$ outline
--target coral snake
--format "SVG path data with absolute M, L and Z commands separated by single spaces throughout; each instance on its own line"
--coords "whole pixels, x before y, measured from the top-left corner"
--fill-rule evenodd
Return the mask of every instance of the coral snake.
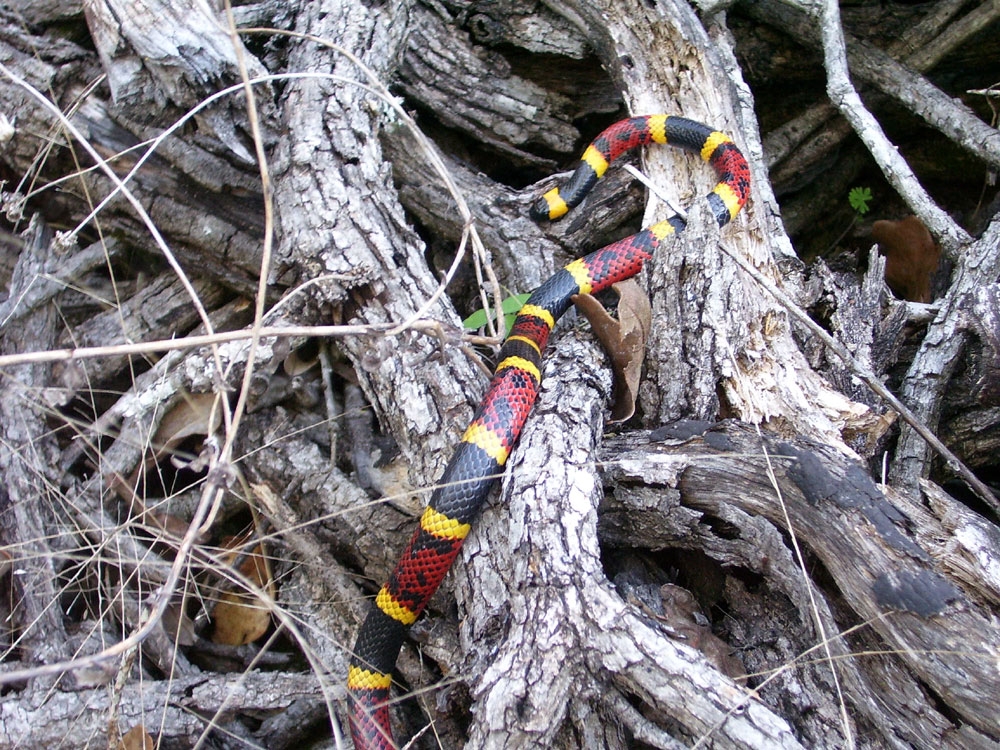
M 378 593 L 361 628 L 351 658 L 348 680 L 351 731 L 356 750 L 394 749 L 390 730 L 389 709 L 391 674 L 407 630 L 421 614 L 456 557 L 486 497 L 498 479 L 538 394 L 541 376 L 541 356 L 555 322 L 569 307 L 573 294 L 597 292 L 636 274 L 665 237 L 684 230 L 684 220 L 675 216 L 572 262 L 543 283 L 522 307 L 500 351 L 498 362 L 488 390 L 434 491 L 417 529 L 390 577 Z M 656 115 L 626 118 L 603 131 L 588 148 L 566 185 L 548 191 L 531 206 L 532 218 L 556 220 L 578 204 L 619 154 L 648 143 L 668 143 L 696 152 L 716 170 L 720 181 L 706 198 L 720 227 L 736 216 L 748 198 L 750 186 L 748 163 L 729 137 L 698 122 L 679 117 Z

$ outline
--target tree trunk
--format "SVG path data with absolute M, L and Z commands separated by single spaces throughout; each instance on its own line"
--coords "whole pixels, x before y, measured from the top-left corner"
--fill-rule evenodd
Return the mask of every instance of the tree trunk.
M 617 0 L 349 3 L 338 0 L 215 7 L 191 0 L 16 1 L 0 10 L 0 166 L 4 183 L 0 525 L 0 746 L 127 747 L 145 732 L 158 747 L 347 747 L 344 686 L 350 647 L 368 601 L 389 573 L 486 385 L 501 320 L 474 335 L 461 318 L 538 285 L 562 264 L 673 213 L 617 166 L 563 222 L 539 226 L 526 211 L 604 126 L 630 114 L 677 113 L 729 133 L 752 164 L 752 196 L 745 210 L 720 232 L 700 199 L 712 183 L 703 161 L 675 148 L 648 148 L 640 166 L 669 202 L 688 209 L 688 230 L 658 252 L 641 276 L 653 308 L 636 416 L 621 426 L 605 423 L 613 374 L 589 327 L 572 315 L 554 331 L 541 394 L 502 482 L 398 661 L 391 718 L 401 747 L 598 748 L 987 748 L 1000 744 L 1000 583 L 995 451 L 1000 424 L 1000 198 L 988 175 L 1000 164 L 1000 137 L 976 91 L 996 80 L 996 3 L 856 4 L 840 20 L 835 4 L 746 0 L 726 12 L 708 2 Z M 884 281 L 901 267 L 888 241 L 873 249 L 869 222 L 916 213 L 946 258 L 929 304 L 894 299 Z M 874 186 L 873 217 L 847 204 L 850 188 Z M 917 148 L 932 132 L 941 154 Z M 903 404 L 873 391 L 887 383 Z

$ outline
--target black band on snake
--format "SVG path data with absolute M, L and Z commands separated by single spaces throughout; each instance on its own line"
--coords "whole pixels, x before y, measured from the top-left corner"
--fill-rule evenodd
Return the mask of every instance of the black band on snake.
M 501 349 L 493 378 L 483 399 L 431 497 L 418 527 L 386 584 L 380 589 L 362 626 L 352 654 L 348 678 L 351 731 L 356 750 L 388 750 L 393 747 L 389 719 L 391 673 L 409 626 L 419 617 L 452 564 L 481 507 L 500 474 L 533 405 L 540 387 L 542 354 L 555 321 L 568 309 L 573 294 L 597 292 L 636 274 L 663 239 L 684 229 L 684 220 L 675 216 L 570 263 L 540 286 L 521 309 Z M 577 169 L 563 187 L 550 190 L 531 207 L 532 218 L 555 220 L 580 203 L 618 154 L 653 142 L 674 145 L 696 152 L 715 169 L 720 181 L 706 197 L 720 227 L 737 215 L 749 197 L 750 183 L 748 163 L 729 137 L 698 122 L 679 117 L 655 115 L 626 119 L 604 130 L 586 150 Z

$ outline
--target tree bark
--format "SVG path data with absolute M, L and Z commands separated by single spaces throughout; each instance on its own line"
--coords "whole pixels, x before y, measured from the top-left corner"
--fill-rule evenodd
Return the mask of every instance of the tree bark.
M 0 442 L 0 746 L 112 747 L 137 727 L 168 748 L 347 746 L 344 683 L 351 644 L 368 602 L 392 567 L 486 384 L 497 340 L 463 331 L 462 317 L 535 286 L 568 261 L 671 213 L 618 167 L 562 222 L 540 227 L 526 212 L 603 126 L 630 114 L 665 112 L 703 121 L 732 136 L 752 164 L 752 199 L 737 219 L 719 232 L 703 206 L 711 171 L 690 153 L 659 147 L 631 159 L 687 215 L 688 230 L 659 251 L 642 274 L 654 315 L 635 418 L 620 426 L 604 422 L 613 376 L 588 327 L 570 313 L 552 336 L 541 396 L 493 499 L 399 658 L 391 716 L 400 746 L 492 748 L 986 748 L 998 744 L 1000 544 L 994 500 L 962 485 L 959 472 L 854 375 L 861 369 L 886 382 L 990 488 L 995 486 L 1000 361 L 1000 200 L 970 176 L 947 202 L 911 183 L 902 188 L 954 266 L 930 305 L 893 299 L 884 284 L 886 262 L 838 206 L 872 158 L 891 184 L 902 157 L 883 136 L 913 128 L 898 110 L 956 146 L 941 161 L 995 171 L 1000 136 L 964 78 L 940 72 L 955 53 L 990 55 L 996 3 L 872 4 L 845 10 L 843 51 L 830 4 L 741 2 L 727 14 L 707 3 L 631 0 L 251 3 L 232 9 L 237 26 L 285 28 L 234 34 L 226 12 L 192 0 L 92 0 L 13 2 L 0 12 L 0 168 L 3 184 Z M 253 643 L 218 643 L 216 601 L 267 609 L 271 626 Z M 770 82 L 761 69 L 802 58 L 815 60 L 817 91 L 781 76 Z M 854 357 L 848 364 L 754 275 L 778 287 Z M 863 103 L 887 123 L 876 133 L 843 80 L 849 72 L 869 86 Z M 178 348 L 174 341 L 244 329 L 243 339 Z M 268 568 L 247 573 L 261 548 Z M 818 253 L 851 242 L 855 253 Z M 216 498 L 203 526 L 191 523 Z

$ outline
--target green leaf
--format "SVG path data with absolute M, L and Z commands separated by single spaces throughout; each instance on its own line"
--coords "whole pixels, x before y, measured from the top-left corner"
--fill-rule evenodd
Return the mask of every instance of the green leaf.
M 484 309 L 480 309 L 463 320 L 463 327 L 469 329 L 478 329 L 486 326 L 487 314 Z
M 526 294 L 513 295 L 505 299 L 501 303 L 501 309 L 504 314 L 506 329 L 510 329 L 517 314 L 531 294 L 525 293 Z M 480 309 L 468 317 L 463 322 L 463 326 L 468 329 L 478 329 L 486 326 L 487 322 L 487 311 L 484 309 Z
M 513 295 L 505 299 L 501 304 L 501 308 L 505 315 L 513 314 L 516 315 L 530 297 L 530 293 L 525 293 L 523 294 Z
M 872 199 L 872 194 L 870 189 L 866 187 L 854 187 L 849 191 L 848 199 L 851 206 L 859 215 L 865 215 L 870 209 L 868 204 Z

